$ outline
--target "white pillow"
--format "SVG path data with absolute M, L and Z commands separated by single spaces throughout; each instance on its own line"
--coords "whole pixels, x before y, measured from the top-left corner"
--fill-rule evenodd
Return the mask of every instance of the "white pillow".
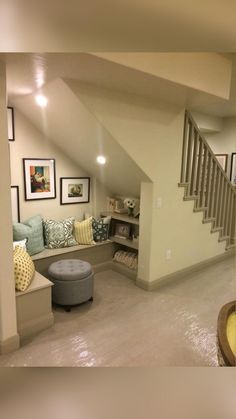
M 111 216 L 105 216 L 107 217 L 102 217 L 101 220 L 102 220 L 104 224 L 110 224 L 111 220 Z
M 19 247 L 22 248 L 27 251 L 26 242 L 27 244 L 27 238 L 19 241 L 14 241 L 13 244 L 13 249 L 14 251 L 17 245 Z

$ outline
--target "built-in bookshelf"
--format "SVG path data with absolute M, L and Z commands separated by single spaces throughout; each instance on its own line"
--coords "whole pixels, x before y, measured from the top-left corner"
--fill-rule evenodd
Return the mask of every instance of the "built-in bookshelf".
M 111 221 L 109 239 L 114 242 L 123 246 L 125 246 L 133 249 L 138 250 L 139 223 L 139 219 L 134 217 L 128 216 L 127 214 L 123 214 L 112 212 L 102 212 L 101 216 L 111 216 Z

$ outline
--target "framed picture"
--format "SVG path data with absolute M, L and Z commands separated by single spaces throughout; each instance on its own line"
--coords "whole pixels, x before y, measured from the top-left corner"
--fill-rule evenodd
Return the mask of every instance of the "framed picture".
M 8 125 L 8 140 L 11 141 L 15 141 L 15 133 L 14 116 L 14 111 L 13 107 L 7 107 L 7 111 Z
M 60 205 L 73 204 L 88 203 L 90 199 L 90 178 L 88 177 L 62 177 L 64 178 L 60 178 Z
M 233 186 L 236 186 L 236 153 L 232 153 L 231 158 L 231 162 L 230 179 Z
M 12 222 L 15 223 L 20 222 L 20 214 L 19 197 L 19 186 L 11 186 L 11 197 L 12 215 Z
M 56 198 L 55 170 L 55 159 L 28 159 L 23 159 L 24 180 L 25 196 L 25 200 L 52 199 Z
M 228 154 L 215 154 L 215 156 L 220 164 L 222 168 L 225 172 L 227 171 L 228 159 Z
M 117 223 L 116 222 L 115 229 L 115 237 L 121 238 L 128 239 L 130 235 L 130 228 L 131 228 L 129 224 Z

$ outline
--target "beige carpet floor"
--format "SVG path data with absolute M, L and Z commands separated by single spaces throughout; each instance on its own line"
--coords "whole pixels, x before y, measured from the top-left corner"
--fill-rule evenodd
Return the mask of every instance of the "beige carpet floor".
M 0 366 L 182 366 L 217 366 L 216 331 L 217 316 L 221 306 L 236 297 L 236 272 L 235 257 L 230 257 L 224 261 L 169 284 L 153 292 L 147 292 L 139 288 L 129 279 L 113 271 L 108 271 L 96 274 L 94 302 L 81 305 L 75 308 L 69 313 L 60 308 L 54 308 L 55 322 L 53 327 L 43 332 L 26 342 L 18 351 L 5 355 L 0 356 Z

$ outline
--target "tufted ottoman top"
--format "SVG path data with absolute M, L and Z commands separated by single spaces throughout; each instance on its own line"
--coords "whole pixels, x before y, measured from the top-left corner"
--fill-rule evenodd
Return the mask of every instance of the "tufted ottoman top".
M 52 263 L 49 267 L 48 273 L 52 278 L 57 279 L 62 281 L 71 280 L 69 281 L 77 280 L 85 278 L 91 274 L 92 270 L 91 265 L 87 262 L 77 259 L 65 259 L 67 260 L 63 260 L 56 262 Z

